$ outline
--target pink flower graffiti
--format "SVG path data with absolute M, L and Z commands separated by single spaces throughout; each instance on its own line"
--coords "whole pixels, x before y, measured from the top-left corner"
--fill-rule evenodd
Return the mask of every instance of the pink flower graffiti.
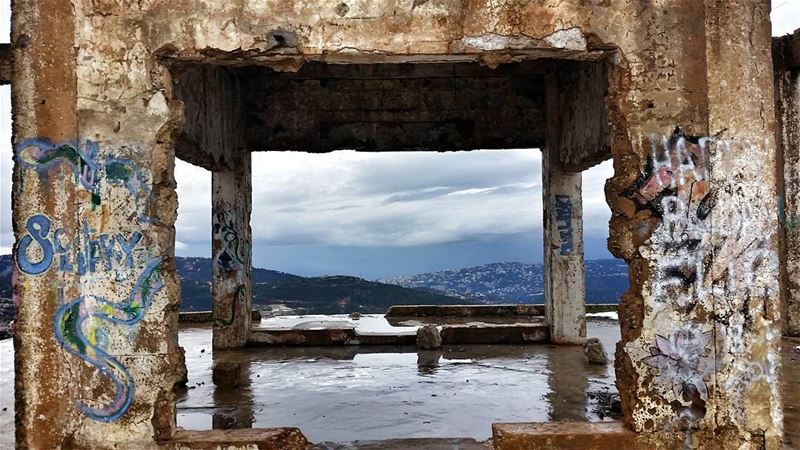
M 708 389 L 704 378 L 715 371 L 714 359 L 707 356 L 710 351 L 707 347 L 712 337 L 711 331 L 703 332 L 693 325 L 685 325 L 668 338 L 660 335 L 656 336 L 654 347 L 650 347 L 650 355 L 642 360 L 646 365 L 659 369 L 654 381 L 658 383 L 671 385 L 674 394 L 679 398 L 684 394 L 691 395 L 690 386 L 694 388 L 703 400 L 708 400 Z

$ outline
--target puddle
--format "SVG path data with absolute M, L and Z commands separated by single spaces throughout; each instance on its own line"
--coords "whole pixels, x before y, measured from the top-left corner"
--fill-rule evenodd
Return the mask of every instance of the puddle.
M 607 392 L 615 392 L 613 366 L 595 368 L 584 364 L 580 348 L 563 346 L 468 346 L 447 348 L 441 351 L 417 352 L 414 348 L 379 347 L 263 348 L 218 353 L 217 359 L 241 361 L 246 375 L 244 385 L 235 390 L 216 389 L 211 381 L 211 330 L 207 327 L 181 327 L 179 338 L 186 351 L 190 388 L 178 397 L 178 425 L 186 428 L 299 426 L 312 442 L 422 437 L 462 437 L 483 440 L 489 437 L 492 422 L 566 420 L 605 420 L 598 400 Z M 800 353 L 793 350 L 800 342 L 784 340 L 783 395 L 786 401 L 785 420 L 787 449 L 800 444 Z M 7 338 L 0 343 L 0 448 L 13 448 L 14 431 L 14 385 L 13 341 Z M 617 321 L 594 321 L 588 323 L 588 337 L 599 337 L 610 356 L 619 335 Z
M 612 366 L 596 367 L 585 364 L 581 347 L 539 345 L 529 346 L 456 346 L 436 351 L 418 351 L 412 347 L 371 347 L 258 348 L 217 353 L 216 359 L 241 362 L 246 384 L 236 389 L 215 389 L 211 380 L 210 329 L 188 328 L 181 331 L 180 341 L 186 346 L 190 388 L 178 401 L 180 427 L 206 430 L 209 423 L 225 426 L 250 427 L 298 426 L 312 442 L 427 437 L 464 437 L 482 440 L 489 438 L 493 422 L 568 420 L 608 420 L 598 406 L 600 394 L 615 392 Z M 619 335 L 616 322 L 592 322 L 589 327 L 590 337 L 599 337 L 610 354 Z M 200 422 L 194 414 L 207 414 L 211 418 Z

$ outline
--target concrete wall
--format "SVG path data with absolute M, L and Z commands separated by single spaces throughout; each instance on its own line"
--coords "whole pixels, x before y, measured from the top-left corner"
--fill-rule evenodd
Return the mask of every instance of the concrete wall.
M 604 60 L 609 89 L 606 96 L 616 174 L 605 187 L 612 210 L 610 248 L 630 265 L 631 287 L 620 306 L 622 337 L 615 360 L 626 426 L 669 443 L 676 438 L 698 448 L 778 448 L 782 423 L 778 377 L 779 309 L 776 164 L 768 2 L 760 0 L 677 0 L 669 2 L 630 2 L 619 0 L 568 3 L 556 0 L 523 3 L 379 1 L 312 2 L 175 0 L 167 2 L 16 0 L 11 34 L 14 45 L 13 101 L 15 158 L 13 194 L 17 263 L 14 298 L 18 305 L 16 344 L 18 444 L 30 447 L 144 447 L 174 435 L 173 385 L 178 375 L 176 331 L 178 292 L 172 261 L 176 202 L 173 175 L 174 144 L 184 118 L 165 61 L 244 65 L 259 63 L 280 70 L 295 70 L 304 62 L 369 63 L 478 61 L 489 66 L 536 57 Z

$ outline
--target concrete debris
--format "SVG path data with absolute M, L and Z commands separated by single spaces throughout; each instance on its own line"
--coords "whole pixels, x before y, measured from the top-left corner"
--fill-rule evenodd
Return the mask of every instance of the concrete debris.
M 603 365 L 608 364 L 608 357 L 599 339 L 595 338 L 588 338 L 583 346 L 583 352 L 590 364 L 601 364 Z
M 442 338 L 437 326 L 433 325 L 425 325 L 417 330 L 417 345 L 422 349 L 430 350 L 440 348 L 442 344 Z

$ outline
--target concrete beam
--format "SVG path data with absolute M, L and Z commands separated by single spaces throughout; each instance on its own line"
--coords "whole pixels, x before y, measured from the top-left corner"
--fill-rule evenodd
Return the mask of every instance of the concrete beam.
M 242 158 L 234 170 L 223 172 L 213 172 L 212 177 L 212 308 L 214 316 L 213 333 L 213 349 L 239 348 L 246 345 L 251 322 L 252 277 L 250 216 L 251 212 L 251 167 L 249 153 L 246 158 Z
M 242 94 L 238 78 L 228 69 L 223 67 L 196 65 L 189 65 L 173 69 L 175 95 L 183 104 L 184 125 L 175 142 L 175 157 L 212 171 L 225 171 L 234 169 L 238 159 L 245 154 L 243 145 L 244 123 L 241 98 Z
M 585 288 L 583 242 L 582 192 L 582 180 L 581 173 L 566 172 L 559 161 L 560 145 L 564 140 L 560 135 L 571 131 L 563 128 L 560 118 L 566 115 L 561 109 L 564 105 L 558 103 L 561 87 L 556 76 L 549 76 L 547 82 L 548 116 L 548 129 L 547 144 L 542 153 L 544 257 L 544 298 L 546 318 L 549 324 L 552 343 L 561 344 L 582 344 L 586 337 L 585 308 L 584 304 Z
M 322 152 L 344 149 L 371 151 L 411 151 L 415 150 L 458 151 L 478 149 L 537 148 L 544 144 L 544 108 L 543 65 L 537 61 L 503 65 L 494 69 L 473 64 L 352 65 L 340 66 L 311 63 L 305 65 L 296 73 L 276 73 L 260 66 L 240 71 L 247 126 L 247 148 L 252 151 L 271 150 L 291 150 Z
M 606 63 L 602 61 L 564 61 L 554 65 L 549 72 L 558 82 L 555 92 L 551 93 L 553 101 L 560 108 L 548 109 L 548 114 L 554 114 L 554 121 L 559 124 L 560 133 L 549 137 L 554 140 L 548 145 L 554 145 L 558 150 L 558 161 L 566 172 L 580 172 L 611 158 L 611 136 L 606 105 L 608 86 Z

